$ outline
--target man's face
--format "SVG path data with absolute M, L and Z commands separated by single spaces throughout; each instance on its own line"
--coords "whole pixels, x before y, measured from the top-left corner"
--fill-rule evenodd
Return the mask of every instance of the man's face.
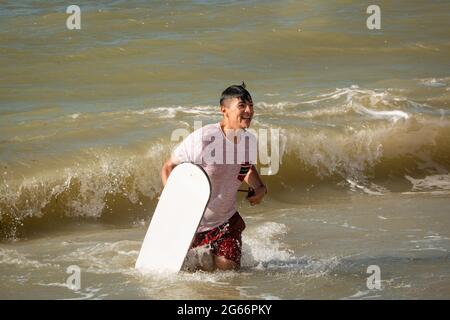
M 245 102 L 238 98 L 232 98 L 230 99 L 226 99 L 221 107 L 221 110 L 224 116 L 226 126 L 230 129 L 244 129 L 249 128 L 254 113 L 253 106 L 253 101 Z

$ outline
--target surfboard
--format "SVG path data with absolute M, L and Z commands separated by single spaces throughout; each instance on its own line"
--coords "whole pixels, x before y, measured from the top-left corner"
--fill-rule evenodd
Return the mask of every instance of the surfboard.
M 183 163 L 178 165 L 173 169 L 161 194 L 147 231 L 136 263 L 135 268 L 144 273 L 151 272 L 178 272 L 181 268 L 201 219 L 206 209 L 211 193 L 211 186 L 209 178 L 203 168 L 197 165 L 189 163 Z

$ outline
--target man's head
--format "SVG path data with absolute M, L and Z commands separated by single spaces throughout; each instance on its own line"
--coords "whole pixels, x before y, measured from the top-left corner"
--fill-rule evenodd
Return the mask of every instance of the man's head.
M 245 88 L 245 83 L 242 83 L 242 85 L 234 85 L 229 87 L 223 91 L 221 96 L 220 103 L 220 107 L 224 117 L 223 122 L 226 129 L 245 129 L 249 127 L 252 118 L 254 113 L 253 108 L 253 103 L 252 98 L 250 94 Z

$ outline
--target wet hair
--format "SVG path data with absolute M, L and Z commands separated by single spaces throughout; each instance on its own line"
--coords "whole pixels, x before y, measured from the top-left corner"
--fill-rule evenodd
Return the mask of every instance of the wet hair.
M 250 103 L 252 100 L 250 93 L 246 90 L 246 86 L 244 82 L 243 81 L 241 85 L 233 85 L 227 88 L 222 92 L 220 100 L 220 105 L 223 105 L 223 101 L 227 99 L 235 98 L 239 98 L 242 102 Z

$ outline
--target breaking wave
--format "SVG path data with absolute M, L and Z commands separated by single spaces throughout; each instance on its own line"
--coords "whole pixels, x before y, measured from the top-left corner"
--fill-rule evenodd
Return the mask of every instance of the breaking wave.
M 422 101 L 414 101 L 386 90 L 368 90 L 353 86 L 315 95 L 305 94 L 300 102 L 257 103 L 253 128 L 257 131 L 266 128 L 278 129 L 280 136 L 279 153 L 269 144 L 269 163 L 259 156 L 259 167 L 272 174 L 264 177 L 270 191 L 269 199 L 283 199 L 287 193 L 293 197 L 325 187 L 376 196 L 391 192 L 448 192 L 450 160 L 450 121 L 448 110 L 431 106 Z M 34 230 L 49 228 L 68 219 L 90 219 L 102 222 L 132 224 L 147 218 L 156 204 L 158 195 L 161 190 L 160 169 L 175 144 L 164 130 L 152 143 L 140 140 L 129 147 L 102 145 L 82 149 L 76 156 L 70 153 L 45 158 L 24 160 L 1 163 L 0 188 L 0 232 L 2 238 L 19 238 Z M 178 107 L 135 110 L 114 113 L 114 122 L 121 117 L 148 117 L 157 123 L 170 116 L 172 127 L 192 129 L 192 120 L 205 119 L 205 124 L 217 121 L 211 115 L 216 109 L 212 106 L 200 106 L 191 108 Z M 65 125 L 95 116 L 77 113 L 70 115 Z M 3 148 L 29 142 L 2 140 Z M 100 113 L 98 121 L 111 122 L 110 114 Z M 164 127 L 165 121 L 158 125 Z

